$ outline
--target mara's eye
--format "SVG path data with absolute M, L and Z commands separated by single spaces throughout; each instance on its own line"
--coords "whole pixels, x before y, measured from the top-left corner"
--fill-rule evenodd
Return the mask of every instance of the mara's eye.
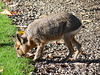
M 19 47 L 16 49 L 19 50 Z

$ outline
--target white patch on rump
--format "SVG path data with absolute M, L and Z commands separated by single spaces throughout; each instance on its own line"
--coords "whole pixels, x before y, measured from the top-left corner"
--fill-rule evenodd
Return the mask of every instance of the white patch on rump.
M 81 25 L 77 30 L 71 31 L 70 34 L 73 34 L 71 35 L 78 33 L 82 27 Z

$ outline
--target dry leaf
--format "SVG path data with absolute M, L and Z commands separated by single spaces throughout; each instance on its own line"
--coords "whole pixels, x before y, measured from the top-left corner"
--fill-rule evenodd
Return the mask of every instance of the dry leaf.
M 77 51 L 76 49 L 74 52 L 74 55 Z
M 84 15 L 89 13 L 77 13 L 80 15 Z
M 63 67 L 60 67 L 60 69 L 63 69 Z
M 3 2 L 10 1 L 12 0 L 3 0 Z
M 78 53 L 84 54 L 86 54 L 82 51 Z
M 11 16 L 13 15 L 7 10 L 2 10 L 4 11 L 0 12 L 1 14 L 5 14 Z
M 47 17 L 49 15 L 41 15 L 40 17 L 42 18 L 43 17 Z
M 27 58 L 34 58 L 34 54 L 33 56 L 27 56 Z
M 81 51 L 78 53 L 85 54 L 83 53 L 85 52 Z M 77 51 L 76 49 L 74 52 L 74 55 Z
M 21 34 L 24 34 L 26 32 L 22 31 L 17 31 Z
M 19 13 L 11 11 L 10 13 L 13 14 L 19 15 Z
M 3 72 L 3 69 L 0 69 L 0 72 Z
M 92 22 L 92 20 L 82 20 L 82 22 Z
M 49 56 L 52 60 L 53 56 L 52 53 L 51 55 L 50 53 Z

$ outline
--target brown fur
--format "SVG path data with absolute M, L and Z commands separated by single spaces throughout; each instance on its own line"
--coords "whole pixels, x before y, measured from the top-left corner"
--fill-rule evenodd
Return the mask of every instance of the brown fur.
M 68 58 L 72 56 L 74 52 L 74 50 L 72 46 L 73 43 L 78 49 L 78 51 L 75 56 L 74 59 L 76 59 L 78 54 L 80 51 L 81 45 L 76 41 L 74 37 L 77 32 L 81 29 L 81 23 L 78 18 L 73 15 L 69 13 L 63 12 L 56 14 L 50 16 L 35 20 L 35 21 L 31 23 L 25 31 L 25 35 L 24 33 L 23 35 L 17 32 L 16 35 L 15 49 L 18 57 L 19 57 L 24 54 L 25 54 L 31 50 L 31 49 L 36 47 L 37 45 L 37 49 L 34 59 L 34 61 L 42 57 L 43 55 L 43 50 L 44 46 L 47 42 L 55 40 L 64 39 L 64 41 L 70 52 L 69 53 Z

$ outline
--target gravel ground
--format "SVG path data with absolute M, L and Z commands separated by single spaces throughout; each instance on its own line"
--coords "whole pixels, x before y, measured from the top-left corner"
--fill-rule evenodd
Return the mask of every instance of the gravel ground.
M 86 54 L 79 54 L 78 58 L 79 59 L 71 63 L 71 61 L 63 63 L 57 62 L 64 58 L 68 53 L 68 50 L 63 43 L 63 40 L 58 41 L 54 42 L 51 42 L 46 45 L 44 50 L 44 55 L 43 59 L 46 59 L 43 61 L 37 62 L 35 65 L 35 71 L 30 72 L 30 75 L 38 74 L 42 75 L 46 74 L 44 75 L 100 75 L 100 38 L 100 0 L 12 0 L 9 2 L 5 2 L 5 6 L 6 4 L 10 9 L 10 11 L 13 11 L 19 13 L 12 16 L 8 16 L 13 20 L 13 24 L 16 24 L 19 30 L 24 30 L 29 24 L 30 23 L 36 19 L 41 18 L 42 15 L 50 15 L 50 14 L 59 12 L 64 11 L 70 12 L 77 16 L 82 22 L 82 24 L 86 27 L 80 31 L 76 37 L 76 38 L 82 45 L 82 51 Z M 49 58 L 48 55 L 51 54 L 55 57 L 53 59 Z

